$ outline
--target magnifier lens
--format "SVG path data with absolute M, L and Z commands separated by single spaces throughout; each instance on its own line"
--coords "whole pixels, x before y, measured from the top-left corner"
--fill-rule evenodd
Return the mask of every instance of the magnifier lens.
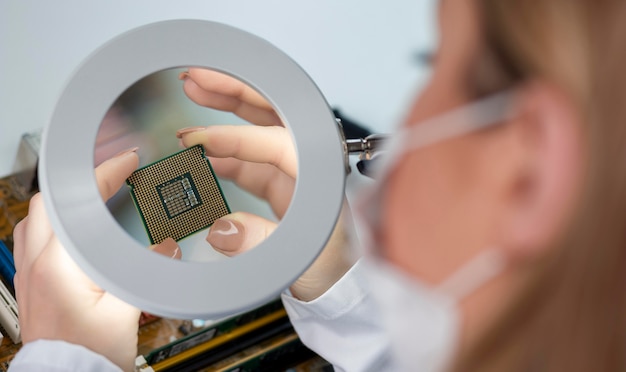
M 289 206 L 295 185 L 295 151 L 286 151 L 294 158 L 281 165 L 283 169 L 268 163 L 268 152 L 283 148 L 293 150 L 294 145 L 287 129 L 267 100 L 255 90 L 239 80 L 215 71 L 195 68 L 192 79 L 187 73 L 188 68 L 174 68 L 150 74 L 129 87 L 113 104 L 103 119 L 98 132 L 94 155 L 94 167 L 123 151 L 136 148 L 140 159 L 139 169 L 107 203 L 107 207 L 119 225 L 142 246 L 168 256 L 172 250 L 171 238 L 177 242 L 184 261 L 205 262 L 222 260 L 255 247 L 271 234 Z M 203 147 L 186 149 L 175 134 L 183 128 L 201 129 L 192 135 L 194 144 L 199 142 Z M 216 137 L 201 128 L 222 126 L 226 130 Z M 154 246 L 168 239 L 168 248 Z M 211 236 L 207 239 L 211 227 Z

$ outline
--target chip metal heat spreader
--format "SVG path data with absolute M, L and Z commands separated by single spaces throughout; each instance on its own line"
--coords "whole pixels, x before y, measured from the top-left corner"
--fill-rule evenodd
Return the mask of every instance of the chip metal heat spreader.
M 157 244 L 170 237 L 178 241 L 213 224 L 215 220 L 231 213 L 202 145 L 196 145 L 141 168 L 135 171 L 126 181 L 130 188 L 131 195 L 143 222 L 151 243 Z

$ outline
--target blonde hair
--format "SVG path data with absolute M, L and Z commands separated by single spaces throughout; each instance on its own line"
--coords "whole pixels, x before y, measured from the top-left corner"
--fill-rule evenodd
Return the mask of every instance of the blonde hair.
M 626 371 L 626 70 L 626 1 L 619 0 L 479 0 L 487 47 L 517 80 L 532 78 L 545 79 L 561 87 L 578 106 L 584 127 L 586 164 L 582 195 L 571 223 L 551 255 L 541 260 L 531 282 L 506 313 L 476 346 L 458 358 L 455 371 Z

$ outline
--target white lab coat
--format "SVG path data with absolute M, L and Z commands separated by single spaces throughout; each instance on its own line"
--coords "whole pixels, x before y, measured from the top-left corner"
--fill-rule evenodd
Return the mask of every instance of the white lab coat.
M 110 372 L 123 372 L 120 368 L 103 356 L 96 353 L 82 346 L 55 340 L 38 340 L 24 345 L 10 364 L 9 372 L 31 372 L 35 371 L 60 372 L 95 371 Z
M 362 275 L 358 262 L 346 275 L 324 294 L 314 301 L 305 303 L 294 298 L 287 293 L 282 295 L 284 305 L 291 320 L 303 343 L 333 364 L 336 371 L 388 371 L 395 370 L 390 363 L 387 337 L 381 326 L 376 306 L 368 293 L 366 283 Z M 120 368 L 102 356 L 84 347 L 60 341 L 39 340 L 25 345 L 11 363 L 10 372 L 41 371 L 61 372 L 84 371 L 121 372 Z

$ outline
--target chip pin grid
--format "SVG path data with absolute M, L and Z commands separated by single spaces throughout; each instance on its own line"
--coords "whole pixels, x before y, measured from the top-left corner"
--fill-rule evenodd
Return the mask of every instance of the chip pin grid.
M 213 170 L 202 146 L 196 145 L 136 170 L 126 181 L 131 190 L 131 195 L 141 217 L 152 245 L 157 244 L 170 237 L 178 241 L 213 224 L 215 220 L 231 212 L 228 206 Z

